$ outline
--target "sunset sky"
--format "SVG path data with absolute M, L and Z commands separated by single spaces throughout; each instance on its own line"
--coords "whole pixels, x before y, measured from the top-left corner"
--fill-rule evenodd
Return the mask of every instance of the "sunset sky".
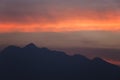
M 118 0 L 0 0 L 0 32 L 42 32 L 52 32 L 70 31 L 89 30 L 105 30 L 116 31 L 120 30 L 120 1 Z
M 39 46 L 39 47 L 43 46 L 51 48 L 66 48 L 84 48 L 99 48 L 116 49 L 120 49 L 120 0 L 0 0 L 0 48 L 2 48 L 9 45 L 16 45 L 23 46 L 31 42 L 32 42 Z M 120 60 L 116 61 L 113 60 L 116 58 L 112 59 L 112 58 L 108 61 L 111 61 L 115 63 L 120 64 Z M 118 54 L 112 54 L 115 55 L 119 60 Z

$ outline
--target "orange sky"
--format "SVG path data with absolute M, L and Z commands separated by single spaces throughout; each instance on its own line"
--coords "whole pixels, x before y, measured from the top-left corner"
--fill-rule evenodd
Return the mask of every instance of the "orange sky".
M 38 0 L 25 1 L 21 0 L 19 1 L 9 0 L 5 0 L 7 1 L 2 0 L 0 3 L 0 32 L 42 32 L 52 32 L 71 31 L 90 30 L 102 30 L 115 31 L 119 31 L 120 29 L 120 11 L 118 2 L 111 0 L 105 0 L 107 1 L 101 0 L 79 0 L 71 0 L 68 2 L 69 1 L 60 0 L 62 1 L 56 0 L 57 1 L 51 0 L 52 1 L 46 0 L 42 0 L 38 1 Z
M 39 0 L 41 1 L 35 0 L 25 0 L 27 1 L 22 0 L 18 1 L 12 0 L 5 0 L 7 1 L 1 0 L 0 3 L 0 31 L 1 33 L 8 32 L 52 32 L 71 31 L 90 30 L 102 30 L 115 31 L 119 31 L 120 29 L 120 14 L 119 3 L 114 0 L 105 0 L 107 1 L 102 0 L 98 1 L 100 0 L 95 1 L 93 0 L 70 0 L 69 2 L 66 0 L 67 1 L 61 0 L 62 1 L 56 0 L 50 0 L 52 1 L 46 0 Z
M 120 13 L 119 11 L 115 12 L 115 13 L 112 11 L 107 11 L 103 13 L 105 14 L 93 11 L 86 11 L 86 10 L 81 12 L 79 11 L 72 10 L 69 10 L 61 12 L 51 11 L 53 12 L 49 11 L 50 15 L 51 14 L 50 16 L 46 15 L 38 15 L 40 14 L 35 15 L 35 12 L 33 16 L 23 16 L 21 17 L 17 16 L 17 19 L 15 16 L 11 17 L 12 16 L 2 17 L 0 24 L 0 32 L 54 32 L 68 31 L 72 31 L 89 30 L 102 30 L 115 31 L 119 31 L 120 29 L 120 17 L 118 13 Z M 77 12 L 73 14 L 72 13 L 72 12 Z
M 72 31 L 87 30 L 102 30 L 115 31 L 119 31 L 120 29 L 120 21 L 118 18 L 117 20 L 113 19 L 108 20 L 104 21 L 105 20 L 101 21 L 103 20 L 92 20 L 88 19 L 87 21 L 87 19 L 83 20 L 76 19 L 72 18 L 74 19 L 66 19 L 62 21 L 63 20 L 53 23 L 55 22 L 46 22 L 40 23 L 38 22 L 34 23 L 36 22 L 26 23 L 19 23 L 15 22 L 5 23 L 0 23 L 0 32 L 51 32 L 55 31 L 53 32 L 66 31 Z

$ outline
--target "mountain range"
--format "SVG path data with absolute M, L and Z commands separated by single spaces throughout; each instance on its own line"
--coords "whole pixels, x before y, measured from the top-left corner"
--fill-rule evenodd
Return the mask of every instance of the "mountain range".
M 10 77 L 19 79 L 22 78 L 22 80 L 27 80 L 29 77 L 29 80 L 37 80 L 35 79 L 42 80 L 120 80 L 120 67 L 107 62 L 102 59 L 98 57 L 96 57 L 93 59 L 88 59 L 87 57 L 80 55 L 69 56 L 64 52 L 60 51 L 50 50 L 47 48 L 40 48 L 35 45 L 32 43 L 29 44 L 22 48 L 15 46 L 9 46 L 4 49 L 0 54 L 0 78 L 6 77 L 6 78 Z

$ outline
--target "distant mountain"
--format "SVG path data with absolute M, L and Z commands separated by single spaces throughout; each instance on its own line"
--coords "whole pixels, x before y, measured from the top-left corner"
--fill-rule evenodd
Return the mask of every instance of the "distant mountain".
M 92 59 L 93 58 L 97 56 L 98 57 L 100 57 L 106 60 L 111 62 L 112 64 L 119 65 L 120 67 L 120 49 L 115 49 L 111 48 L 113 49 L 109 48 L 57 48 L 59 49 L 56 48 L 55 50 L 58 50 L 66 52 L 68 55 L 80 54 Z
M 14 46 L 10 46 L 4 49 L 0 54 L 0 78 L 5 77 L 11 77 L 19 79 L 22 78 L 22 80 L 27 80 L 28 77 L 29 79 L 30 80 L 37 80 L 35 79 L 44 80 L 120 80 L 120 67 L 117 66 L 109 63 L 97 57 L 92 60 L 89 59 L 84 56 L 80 55 L 69 56 L 64 53 L 65 52 L 49 50 L 48 48 L 39 48 L 35 45 L 32 43 L 22 48 Z

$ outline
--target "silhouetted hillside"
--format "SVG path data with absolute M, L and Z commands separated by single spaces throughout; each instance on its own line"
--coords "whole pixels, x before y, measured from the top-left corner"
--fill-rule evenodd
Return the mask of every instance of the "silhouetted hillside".
M 31 43 L 23 48 L 18 47 L 14 46 L 10 46 L 6 48 L 1 52 L 0 57 L 0 73 L 1 79 L 3 76 L 7 77 L 22 78 L 22 80 L 28 80 L 25 78 L 29 78 L 35 80 L 37 79 L 42 80 L 53 80 L 51 79 L 60 80 L 98 80 L 120 80 L 120 67 L 117 66 L 109 63 L 105 61 L 100 58 L 95 58 L 92 60 L 89 59 L 84 56 L 80 55 L 69 56 L 67 55 L 63 52 L 57 51 L 53 51 L 46 48 L 39 48 L 35 46 L 35 45 Z

